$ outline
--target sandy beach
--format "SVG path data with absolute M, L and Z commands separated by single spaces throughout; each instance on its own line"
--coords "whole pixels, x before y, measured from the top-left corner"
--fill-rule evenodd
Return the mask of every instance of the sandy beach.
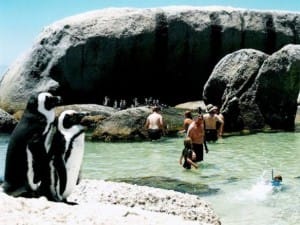
M 0 224 L 10 225 L 23 224 L 21 225 L 50 224 L 80 224 L 131 225 L 135 224 L 154 225 L 160 224 L 185 225 L 199 224 L 204 225 L 219 225 L 219 219 L 210 205 L 195 195 L 185 194 L 169 190 L 133 185 L 124 183 L 108 182 L 100 180 L 82 180 L 68 200 L 76 202 L 79 204 L 74 206 L 62 203 L 49 202 L 46 198 L 42 197 L 34 199 L 22 198 L 15 198 L 7 195 L 1 191 L 0 194 L 0 212 L 1 210 Z

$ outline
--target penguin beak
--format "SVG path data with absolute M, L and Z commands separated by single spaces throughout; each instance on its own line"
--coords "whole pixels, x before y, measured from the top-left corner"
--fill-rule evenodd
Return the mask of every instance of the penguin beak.
M 91 114 L 87 112 L 81 112 L 79 113 L 82 118 L 86 116 L 89 116 Z
M 85 117 L 90 115 L 90 113 L 86 112 L 80 112 L 79 114 L 80 120 L 80 124 L 84 126 L 88 126 L 89 124 L 89 119 L 85 118 Z
M 61 97 L 59 96 L 54 96 L 55 100 L 54 101 L 56 102 L 56 106 L 61 105 L 63 102 Z

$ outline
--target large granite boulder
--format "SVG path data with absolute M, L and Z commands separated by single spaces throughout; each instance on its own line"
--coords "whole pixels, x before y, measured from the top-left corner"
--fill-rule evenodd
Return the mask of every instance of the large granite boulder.
M 260 130 L 267 127 L 274 129 L 294 130 L 295 126 L 295 118 L 297 110 L 297 100 L 300 89 L 300 45 L 288 45 L 269 56 L 257 50 L 246 49 L 240 50 L 226 56 L 218 63 L 204 87 L 203 97 L 207 103 L 212 103 L 220 107 L 225 119 L 225 131 L 238 131 L 243 129 L 256 130 Z
M 203 98 L 206 104 L 212 104 L 218 106 L 226 119 L 225 128 L 226 131 L 236 131 L 244 129 L 245 124 L 241 115 L 240 108 L 240 98 L 252 85 L 257 76 L 259 70 L 264 61 L 269 56 L 260 51 L 252 49 L 242 49 L 227 55 L 216 65 L 212 73 L 204 87 Z M 244 116 L 249 113 L 253 115 L 261 114 L 258 109 L 252 107 L 250 112 L 244 112 Z M 251 120 L 251 127 L 255 127 L 260 120 Z
M 45 91 L 52 90 L 63 97 L 66 104 L 91 103 L 100 104 L 105 96 L 123 97 L 127 98 L 151 96 L 161 98 L 165 102 L 171 105 L 200 99 L 204 85 L 216 63 L 224 56 L 242 48 L 252 48 L 271 54 L 289 43 L 300 43 L 300 15 L 296 13 L 265 11 L 252 11 L 229 8 L 217 8 L 189 7 L 176 7 L 154 8 L 149 9 L 123 8 L 111 8 L 89 12 L 64 19 L 56 22 L 44 29 L 28 53 L 14 63 L 4 75 L 0 85 L 0 107 L 11 113 L 25 108 L 26 98 L 33 92 L 41 90 Z M 182 93 L 182 86 L 188 84 L 188 90 Z M 153 88 L 153 80 L 157 80 L 158 85 Z M 166 96 L 166 89 L 169 90 Z
M 213 104 L 217 106 L 222 106 L 235 97 L 239 97 L 250 87 L 251 87 L 255 79 L 262 64 L 268 55 L 260 51 L 252 49 L 242 49 L 227 55 L 218 62 L 208 80 L 204 86 L 203 96 L 203 100 L 207 103 Z
M 243 95 L 240 101 L 244 103 L 241 105 L 242 113 L 249 105 L 248 99 L 251 99 L 251 102 L 256 103 L 267 125 L 274 129 L 294 130 L 295 126 L 295 119 L 297 111 L 297 100 L 300 89 L 300 45 L 288 45 L 273 54 L 265 60 L 251 89 Z

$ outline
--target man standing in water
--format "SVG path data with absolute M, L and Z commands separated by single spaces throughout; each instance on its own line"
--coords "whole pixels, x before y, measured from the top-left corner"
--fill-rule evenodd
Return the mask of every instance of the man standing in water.
M 164 123 L 162 115 L 160 113 L 160 107 L 156 106 L 154 108 L 153 106 L 152 112 L 147 118 L 145 126 L 146 130 L 147 128 L 149 138 L 152 140 L 155 140 L 160 139 L 164 132 Z
M 196 153 L 196 162 L 203 161 L 203 149 L 204 151 L 203 145 L 204 145 L 206 152 L 207 153 L 208 153 L 208 149 L 205 140 L 205 132 L 203 119 L 203 115 L 201 114 L 195 118 L 195 120 L 189 126 L 187 133 L 187 136 L 191 138 L 194 152 Z
M 224 121 L 221 116 L 222 115 L 217 115 L 217 111 L 218 109 L 217 107 L 210 104 L 207 107 L 207 112 L 204 116 L 205 129 L 206 139 L 208 141 L 212 141 L 214 142 L 218 140 L 218 138 L 222 136 L 223 132 Z M 219 122 L 219 127 L 217 127 L 217 126 Z

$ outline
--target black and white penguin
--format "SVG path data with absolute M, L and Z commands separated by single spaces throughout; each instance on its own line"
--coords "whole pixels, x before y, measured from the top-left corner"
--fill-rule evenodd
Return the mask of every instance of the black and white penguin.
M 61 105 L 61 98 L 58 96 L 54 96 L 47 92 L 41 92 L 31 95 L 23 114 L 22 117 L 13 131 L 8 144 L 5 163 L 5 167 L 3 189 L 7 194 L 17 197 L 19 196 L 28 197 L 33 197 L 41 182 L 41 177 L 45 170 L 44 169 L 46 162 L 46 155 L 50 148 L 52 133 L 54 128 L 53 123 L 55 119 L 55 106 Z
M 78 184 L 84 152 L 85 138 L 85 134 L 84 132 L 86 128 L 83 124 L 83 118 L 89 114 L 85 112 L 79 112 L 72 110 L 66 110 L 59 115 L 57 123 L 57 130 L 53 137 L 53 139 L 49 153 L 49 170 L 48 177 L 42 182 L 41 189 L 41 193 L 46 196 L 49 200 L 53 201 L 71 203 L 67 201 L 67 197 L 71 194 L 77 184 Z

